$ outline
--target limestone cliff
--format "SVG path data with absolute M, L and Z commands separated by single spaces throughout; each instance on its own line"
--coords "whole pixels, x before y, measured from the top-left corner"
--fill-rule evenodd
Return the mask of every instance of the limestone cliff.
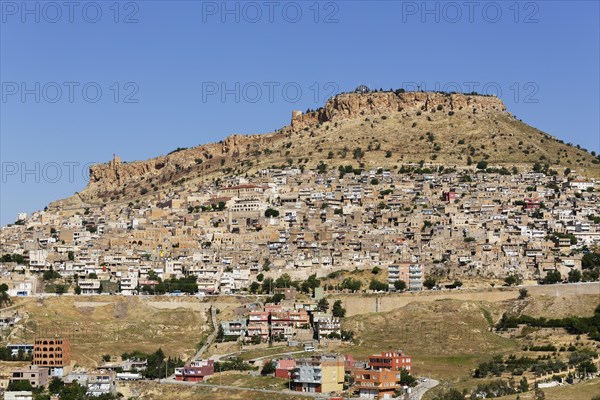
M 383 92 L 374 92 L 365 94 L 353 93 L 340 94 L 329 100 L 324 107 L 316 111 L 303 114 L 299 112 L 293 113 L 292 124 L 293 129 L 299 129 L 319 123 L 330 121 L 358 118 L 371 115 L 380 115 L 403 111 L 428 111 L 432 109 L 451 111 L 468 108 L 477 112 L 485 112 L 490 113 L 507 111 L 500 98 L 490 96 L 440 93 L 434 92 L 411 92 L 405 93 Z

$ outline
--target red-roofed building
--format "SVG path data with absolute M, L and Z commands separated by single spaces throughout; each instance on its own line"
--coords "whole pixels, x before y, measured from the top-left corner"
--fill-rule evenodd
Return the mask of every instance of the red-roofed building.
M 214 374 L 214 360 L 192 360 L 191 362 L 187 363 L 184 367 L 175 369 L 175 376 L 176 380 L 181 381 L 199 382 L 203 381 L 206 377 Z
M 293 359 L 285 359 L 281 360 L 278 360 L 276 363 L 275 377 L 290 379 L 292 378 L 292 373 L 296 365 L 296 361 Z

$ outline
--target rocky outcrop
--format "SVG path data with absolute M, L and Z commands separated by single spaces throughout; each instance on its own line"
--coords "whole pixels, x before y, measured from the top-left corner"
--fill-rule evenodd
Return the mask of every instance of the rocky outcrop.
M 291 125 L 278 133 L 255 135 L 231 135 L 222 141 L 187 149 L 178 149 L 166 155 L 147 160 L 127 163 L 116 157 L 108 163 L 95 165 L 90 168 L 90 180 L 85 190 L 80 193 L 82 200 L 94 199 L 112 192 L 123 191 L 126 184 L 145 181 L 136 189 L 138 194 L 141 186 L 147 186 L 147 182 L 158 176 L 159 183 L 175 180 L 185 172 L 194 169 L 206 174 L 220 170 L 225 167 L 235 167 L 241 158 L 251 159 L 262 150 L 269 148 L 271 142 L 279 140 L 281 136 L 326 122 L 350 119 L 359 119 L 374 115 L 389 115 L 400 112 L 409 113 L 416 113 L 420 111 L 435 111 L 446 112 L 462 110 L 480 113 L 505 112 L 505 106 L 498 98 L 490 96 L 420 92 L 397 93 L 391 92 L 342 93 L 328 100 L 323 108 L 305 113 L 297 111 L 293 113 Z
M 108 189 L 113 186 L 119 186 L 130 180 L 141 176 L 152 175 L 164 168 L 166 164 L 165 157 L 160 157 L 141 162 L 123 163 L 119 157 L 115 156 L 108 164 L 97 164 L 90 167 L 90 177 L 89 186 L 106 186 L 105 189 Z
M 370 115 L 382 115 L 402 111 L 428 111 L 433 109 L 447 111 L 467 109 L 477 112 L 505 112 L 506 108 L 499 98 L 492 96 L 440 93 L 434 92 L 409 92 L 405 93 L 383 92 L 373 92 L 371 93 L 349 93 L 337 95 L 328 101 L 324 108 L 304 114 L 300 112 L 293 112 L 291 127 L 296 130 L 322 122 L 357 118 Z
M 87 187 L 81 192 L 81 196 L 86 199 L 95 197 L 101 194 L 121 189 L 124 184 L 158 176 L 172 176 L 177 173 L 195 167 L 208 173 L 222 167 L 221 160 L 230 164 L 243 155 L 251 154 L 253 150 L 267 143 L 273 139 L 273 134 L 266 134 L 262 135 L 231 135 L 222 141 L 187 149 L 179 149 L 165 156 L 161 156 L 144 161 L 124 162 L 117 156 L 107 163 L 97 164 L 90 167 L 89 180 Z

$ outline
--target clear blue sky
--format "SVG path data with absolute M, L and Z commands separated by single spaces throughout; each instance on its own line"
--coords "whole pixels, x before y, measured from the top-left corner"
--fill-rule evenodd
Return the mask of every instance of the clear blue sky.
M 108 161 L 114 153 L 129 161 L 153 157 L 175 149 L 216 141 L 232 133 L 263 133 L 288 124 L 292 109 L 318 108 L 333 91 L 349 91 L 361 83 L 380 88 L 414 88 L 413 81 L 427 89 L 494 91 L 498 89 L 509 110 L 528 123 L 566 141 L 600 152 L 599 99 L 599 37 L 600 13 L 598 1 L 474 2 L 432 2 L 373 1 L 303 2 L 263 2 L 143 1 L 131 2 L 77 2 L 71 10 L 61 2 L 1 2 L 0 60 L 2 91 L 0 118 L 2 175 L 0 198 L 0 224 L 13 223 L 17 212 L 39 210 L 52 200 L 69 196 L 85 186 L 82 170 L 88 163 Z

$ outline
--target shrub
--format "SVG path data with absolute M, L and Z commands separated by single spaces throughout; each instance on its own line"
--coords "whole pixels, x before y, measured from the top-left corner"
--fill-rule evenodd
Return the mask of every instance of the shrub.
M 385 283 L 381 282 L 376 279 L 372 278 L 369 287 L 370 290 L 377 291 L 387 291 L 388 289 L 388 285 Z

